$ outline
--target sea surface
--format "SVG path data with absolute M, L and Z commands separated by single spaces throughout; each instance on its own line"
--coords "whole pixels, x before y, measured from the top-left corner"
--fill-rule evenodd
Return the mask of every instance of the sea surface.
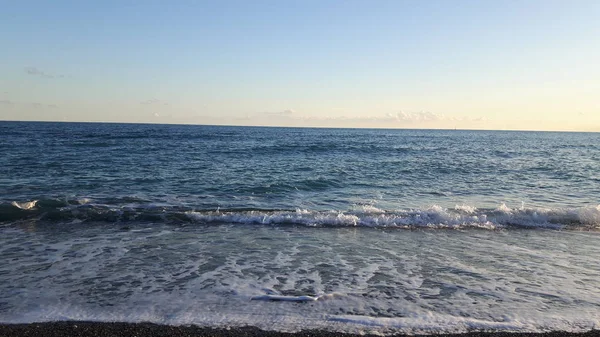
M 176 325 L 193 324 L 218 327 L 254 326 L 283 332 L 316 329 L 363 333 L 432 333 L 483 330 L 505 331 L 600 330 L 600 133 L 278 128 L 122 124 L 0 122 L 0 323 L 20 323 L 65 320 L 148 322 Z

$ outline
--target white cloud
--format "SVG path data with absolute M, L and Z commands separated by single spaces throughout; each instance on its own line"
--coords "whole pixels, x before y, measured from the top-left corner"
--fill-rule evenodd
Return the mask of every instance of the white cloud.
M 270 112 L 265 112 L 264 114 L 270 115 L 283 116 L 290 116 L 297 113 L 296 112 L 294 109 L 286 109 L 282 111 Z
M 46 108 L 55 109 L 59 107 L 55 104 L 48 104 L 36 102 L 32 102 L 34 103 L 29 103 L 28 105 L 32 106 L 34 108 Z M 24 103 L 26 104 L 28 103 Z
M 52 74 L 41 70 L 36 67 L 31 66 L 29 67 L 25 67 L 24 69 L 25 73 L 32 76 L 36 76 L 44 78 L 64 78 L 65 76 L 61 74 Z
M 446 115 L 423 110 L 412 112 L 403 111 L 368 115 L 353 115 L 333 112 L 310 115 L 289 109 L 279 111 L 261 112 L 253 114 L 225 117 L 212 118 L 211 123 L 222 124 L 259 125 L 280 126 L 332 127 L 336 127 L 399 128 L 481 128 L 485 119 L 451 115 Z
M 438 121 L 448 119 L 444 115 L 440 114 L 433 113 L 428 111 L 412 112 L 407 112 L 401 111 L 394 114 L 389 112 L 387 115 L 388 118 L 398 120 L 396 121 L 413 122 L 417 122 Z
M 0 105 L 9 105 L 31 107 L 38 109 L 36 108 L 48 108 L 55 109 L 59 107 L 55 104 L 50 104 L 35 102 L 16 102 L 11 100 L 5 99 L 1 100 L 0 101 Z
M 401 111 L 396 113 L 388 113 L 383 115 L 373 116 L 361 116 L 357 117 L 343 116 L 299 116 L 294 119 L 321 121 L 333 121 L 356 122 L 388 122 L 386 123 L 395 122 L 400 124 L 413 123 L 423 123 L 454 120 L 457 120 L 451 117 L 447 117 L 442 114 L 434 113 L 428 111 L 412 112 L 407 112 Z
M 140 104 L 145 105 L 169 105 L 169 103 L 158 99 L 148 99 L 148 100 L 140 102 Z

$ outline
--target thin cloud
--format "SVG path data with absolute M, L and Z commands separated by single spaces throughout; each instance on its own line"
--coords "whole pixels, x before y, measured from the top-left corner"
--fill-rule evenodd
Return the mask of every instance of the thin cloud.
M 321 120 L 328 121 L 366 122 L 397 122 L 401 123 L 426 122 L 434 122 L 448 120 L 452 120 L 452 118 L 448 118 L 442 114 L 433 113 L 428 111 L 412 112 L 407 112 L 401 111 L 397 113 L 388 113 L 384 115 L 374 116 L 361 116 L 357 117 L 351 116 L 306 116 L 298 117 L 298 119 L 307 120 L 313 120 L 317 121 Z
M 447 116 L 443 114 L 427 111 L 409 112 L 401 111 L 394 113 L 389 113 L 380 115 L 362 116 L 331 116 L 327 115 L 317 116 L 283 115 L 291 120 L 295 120 L 307 122 L 319 122 L 334 123 L 338 122 L 346 124 L 374 124 L 386 123 L 390 125 L 437 125 L 446 122 L 485 122 L 488 120 L 484 117 L 479 117 L 475 118 Z
M 59 107 L 55 104 L 48 104 L 36 102 L 32 102 L 34 103 L 30 103 L 31 106 L 35 108 L 45 108 L 56 109 Z
M 5 99 L 1 100 L 0 101 L 0 105 L 9 105 L 22 106 L 36 108 L 36 109 L 40 108 L 44 108 L 55 109 L 59 108 L 58 105 L 54 104 L 50 104 L 37 102 L 16 102 L 11 100 Z
M 446 118 L 444 115 L 430 112 L 429 111 L 411 112 L 407 112 L 401 111 L 394 114 L 389 112 L 387 115 L 388 119 L 405 122 L 421 122 L 436 121 L 445 120 Z
M 169 103 L 158 99 L 151 99 L 144 101 L 140 102 L 140 104 L 145 105 L 169 105 Z
M 331 114 L 323 113 L 315 115 L 306 115 L 291 109 L 279 111 L 261 112 L 254 114 L 249 114 L 245 116 L 238 116 L 231 119 L 225 118 L 219 118 L 219 123 L 231 123 L 231 121 L 247 124 L 301 126 L 340 127 L 384 127 L 413 128 L 417 127 L 430 128 L 439 128 L 480 126 L 488 120 L 484 118 L 450 115 L 423 110 L 419 111 L 397 111 L 386 113 L 368 115 Z
M 54 74 L 43 71 L 35 67 L 29 66 L 31 67 L 25 67 L 24 70 L 26 74 L 39 77 L 52 79 L 57 78 L 64 78 L 65 76 L 61 74 Z
M 263 114 L 274 116 L 291 116 L 297 112 L 293 109 L 286 109 L 282 111 L 270 112 L 266 112 Z

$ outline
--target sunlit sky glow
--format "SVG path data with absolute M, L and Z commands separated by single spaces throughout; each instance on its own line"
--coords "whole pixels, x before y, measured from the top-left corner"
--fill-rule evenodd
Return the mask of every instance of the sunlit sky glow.
M 259 1 L 26 1 L 3 1 L 0 13 L 0 120 L 96 121 L 162 123 L 348 127 L 499 129 L 600 131 L 600 0 L 452 1 L 448 0 L 336 1 L 319 0 Z

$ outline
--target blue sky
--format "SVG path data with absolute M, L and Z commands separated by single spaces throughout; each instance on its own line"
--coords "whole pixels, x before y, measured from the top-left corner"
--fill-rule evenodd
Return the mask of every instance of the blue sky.
M 522 129 L 600 131 L 600 50 L 600 1 L 444 1 L 178 1 L 171 3 L 160 1 L 10 1 L 1 3 L 0 20 L 0 120 L 122 121 L 128 122 L 364 127 Z

